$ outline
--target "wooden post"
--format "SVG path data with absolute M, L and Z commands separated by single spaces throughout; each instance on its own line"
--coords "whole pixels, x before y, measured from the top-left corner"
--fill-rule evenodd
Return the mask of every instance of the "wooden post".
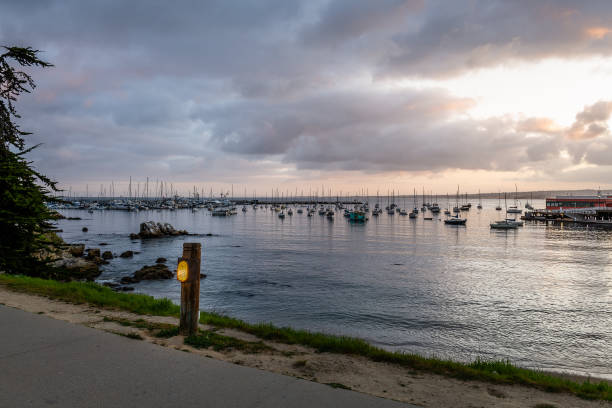
M 183 255 L 179 260 L 179 271 L 177 271 L 177 277 L 181 282 L 180 324 L 179 327 L 179 334 L 186 336 L 196 334 L 198 329 L 199 309 L 200 277 L 201 247 L 201 243 L 183 243 Z M 183 261 L 187 263 L 188 269 L 186 280 L 182 280 L 179 273 Z

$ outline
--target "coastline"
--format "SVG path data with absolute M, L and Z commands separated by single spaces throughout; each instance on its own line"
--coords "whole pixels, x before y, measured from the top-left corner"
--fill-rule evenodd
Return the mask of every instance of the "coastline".
M 84 325 L 168 347 L 179 349 L 197 355 L 249 366 L 364 393 L 425 406 L 480 406 L 501 405 L 511 407 L 539 405 L 589 407 L 610 406 L 610 393 L 607 401 L 582 399 L 567 392 L 546 392 L 543 387 L 533 384 L 529 386 L 508 382 L 485 381 L 435 373 L 422 368 L 413 368 L 354 354 L 324 351 L 316 347 L 297 344 L 296 340 L 274 341 L 274 335 L 258 336 L 249 332 L 249 328 L 240 326 L 247 324 L 237 320 L 204 313 L 201 320 L 213 324 L 200 324 L 203 335 L 199 339 L 187 341 L 171 331 L 178 321 L 174 316 L 176 305 L 166 305 L 157 311 L 162 315 L 142 314 L 143 310 L 128 311 L 130 306 L 101 307 L 97 300 L 98 306 L 80 299 L 77 304 L 41 296 L 23 292 L 23 287 L 10 287 L 11 276 L 0 275 L 0 303 L 34 313 L 44 314 L 49 317 Z M 581 377 L 551 374 L 559 378 L 583 381 Z M 122 299 L 133 299 L 134 295 L 121 294 Z M 206 344 L 198 344 L 206 335 Z M 259 325 L 269 330 L 273 326 Z M 164 330 L 167 337 L 158 335 Z M 96 288 L 96 284 L 83 284 Z M 57 283 L 58 287 L 69 284 Z M 218 319 L 227 319 L 224 323 Z M 150 297 L 139 295 L 144 299 Z

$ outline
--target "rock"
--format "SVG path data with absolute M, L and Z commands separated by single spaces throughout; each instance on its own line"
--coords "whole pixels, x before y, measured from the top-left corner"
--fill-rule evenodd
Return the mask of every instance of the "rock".
M 134 287 L 126 286 L 121 286 L 116 290 L 121 291 L 134 291 Z
M 87 227 L 83 227 L 82 230 L 84 232 L 88 232 L 88 228 Z
M 145 238 L 156 238 L 166 236 L 188 235 L 187 231 L 183 230 L 176 230 L 171 224 L 167 223 L 156 223 L 152 221 L 148 221 L 140 224 L 140 230 L 138 234 L 130 234 L 130 239 Z
M 123 258 L 129 258 L 133 257 L 134 253 L 133 251 L 129 250 L 120 254 L 120 257 Z
M 158 257 L 156 261 L 155 261 L 157 264 L 164 263 L 168 260 L 167 259 L 163 257 L 159 257 L 159 259 Z
M 100 249 L 98 248 L 88 248 L 87 251 L 88 255 L 86 256 L 91 257 L 100 257 Z
M 110 259 L 113 259 L 113 255 L 111 251 L 104 251 L 102 254 L 101 258 L 106 260 Z
M 90 257 L 88 256 L 86 259 L 95 264 L 98 265 L 108 264 L 109 262 L 102 258 L 98 256 Z
M 97 264 L 82 258 L 77 258 L 69 256 L 57 260 L 52 263 L 51 266 L 65 270 L 65 275 L 52 277 L 55 279 L 62 280 L 83 280 L 92 281 L 101 274 L 101 272 Z
M 81 218 L 79 217 L 68 217 L 64 219 L 71 220 L 81 220 Z
M 202 279 L 203 279 L 207 277 L 207 275 L 202 273 L 200 275 L 201 280 Z
M 173 278 L 174 274 L 170 271 L 166 265 L 160 264 L 149 266 L 145 266 L 139 270 L 134 273 L 134 278 L 138 280 L 150 280 L 169 279 Z
M 155 264 L 157 265 L 145 266 L 137 271 L 130 277 L 124 277 L 119 281 L 123 284 L 130 284 L 137 283 L 143 280 L 153 280 L 170 279 L 174 277 L 174 274 L 168 268 L 168 267 L 162 264 Z
M 107 243 L 103 242 L 98 244 L 101 246 L 106 246 L 109 244 Z
M 85 245 L 83 244 L 74 244 L 76 245 L 71 245 L 69 249 L 70 254 L 75 257 L 79 257 L 83 256 L 85 248 Z

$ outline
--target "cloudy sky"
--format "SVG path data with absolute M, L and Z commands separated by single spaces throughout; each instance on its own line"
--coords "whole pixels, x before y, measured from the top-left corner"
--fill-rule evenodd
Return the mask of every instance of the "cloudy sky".
M 75 191 L 97 192 L 112 181 L 124 189 L 130 176 L 135 181 L 162 179 L 185 191 L 193 187 L 218 192 L 234 186 L 235 191 L 303 190 L 329 188 L 339 192 L 427 189 L 439 193 L 454 192 L 458 183 L 467 192 L 509 190 L 552 189 L 612 187 L 612 136 L 609 129 L 612 110 L 612 3 L 608 0 L 570 1 L 559 0 L 469 1 L 384 0 L 294 1 L 288 0 L 220 1 L 4 1 L 0 5 L 0 44 L 28 46 L 44 51 L 42 57 L 56 66 L 32 72 L 39 87 L 19 102 L 22 128 L 34 132 L 30 143 L 45 143 L 31 155 L 37 167 Z

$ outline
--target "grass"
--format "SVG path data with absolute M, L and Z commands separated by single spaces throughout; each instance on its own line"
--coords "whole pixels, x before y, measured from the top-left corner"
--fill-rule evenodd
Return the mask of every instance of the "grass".
M 211 348 L 216 351 L 239 350 L 248 353 L 258 353 L 267 350 L 273 350 L 262 342 L 250 342 L 227 336 L 221 335 L 212 331 L 200 331 L 199 334 L 186 337 L 184 341 L 187 344 L 197 348 Z
M 209 312 L 201 312 L 201 322 L 218 327 L 232 328 L 252 334 L 260 338 L 288 344 L 298 344 L 308 346 L 319 352 L 327 352 L 363 356 L 375 361 L 390 363 L 408 368 L 442 375 L 464 380 L 478 380 L 498 384 L 519 384 L 536 388 L 551 392 L 567 392 L 586 399 L 598 399 L 612 401 L 612 386 L 606 382 L 593 383 L 588 380 L 580 383 L 552 375 L 542 371 L 520 368 L 507 361 L 492 361 L 478 359 L 471 363 L 464 363 L 413 354 L 387 351 L 372 345 L 361 339 L 343 336 L 337 336 L 283 327 L 277 327 L 269 323 L 251 324 L 238 319 Z
M 372 345 L 361 339 L 343 336 L 337 336 L 283 327 L 277 327 L 268 323 L 253 324 L 234 318 L 210 312 L 201 312 L 200 322 L 221 328 L 231 328 L 252 334 L 263 340 L 269 340 L 287 344 L 297 344 L 310 347 L 318 352 L 326 352 L 362 356 L 372 360 L 401 366 L 413 370 L 428 372 L 465 380 L 478 380 L 496 384 L 518 384 L 536 388 L 551 392 L 564 392 L 573 394 L 586 399 L 596 399 L 612 401 L 612 385 L 603 381 L 597 383 L 588 381 L 580 383 L 556 376 L 542 371 L 520 368 L 507 361 L 492 361 L 478 359 L 471 363 L 464 363 L 413 354 L 387 351 Z M 0 284 L 12 290 L 36 294 L 73 303 L 87 303 L 102 307 L 126 310 L 134 313 L 163 316 L 178 316 L 180 308 L 167 299 L 155 299 L 148 295 L 118 293 L 94 283 L 74 282 L 66 283 L 29 277 L 0 274 Z M 261 342 L 248 342 L 215 333 L 210 330 L 185 339 L 185 343 L 196 347 L 220 350 L 236 349 L 248 352 L 264 351 L 269 348 Z M 151 328 L 149 323 L 143 320 L 129 323 L 129 325 L 139 324 L 150 330 L 159 330 L 158 335 L 173 337 L 177 329 L 172 326 Z
M 161 338 L 170 338 L 178 335 L 179 334 L 179 330 L 178 326 L 172 326 L 174 327 L 158 330 L 160 331 L 155 334 L 156 337 Z
M 40 295 L 55 299 L 79 304 L 88 303 L 97 306 L 125 310 L 138 314 L 165 316 L 178 316 L 181 308 L 167 299 L 156 299 L 150 296 L 138 294 L 117 293 L 108 288 L 92 282 L 65 282 L 5 274 L 0 274 L 0 284 L 12 290 Z
M 328 383 L 324 384 L 327 385 L 333 388 L 340 389 L 351 390 L 351 388 L 345 385 L 340 383 L 336 383 L 332 382 L 333 383 Z

